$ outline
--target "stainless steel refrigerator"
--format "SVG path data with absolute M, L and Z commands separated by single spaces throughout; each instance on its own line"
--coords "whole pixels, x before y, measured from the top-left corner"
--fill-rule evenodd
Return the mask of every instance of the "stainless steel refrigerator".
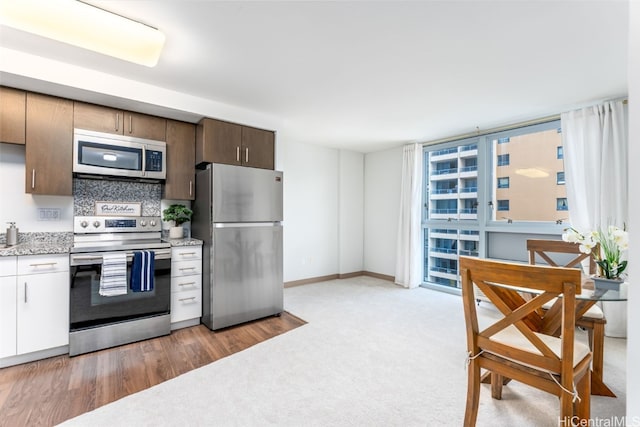
M 193 205 L 192 236 L 203 241 L 203 312 L 202 323 L 214 330 L 260 318 L 280 314 L 283 310 L 283 173 L 278 171 L 220 164 L 209 164 L 206 169 L 198 171 L 196 178 L 196 199 Z

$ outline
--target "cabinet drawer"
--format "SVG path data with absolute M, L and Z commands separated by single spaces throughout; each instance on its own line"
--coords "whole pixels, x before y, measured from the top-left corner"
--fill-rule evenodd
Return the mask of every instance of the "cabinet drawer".
M 188 292 L 196 290 L 200 290 L 202 287 L 202 276 L 200 275 L 187 275 L 189 276 L 172 277 L 171 282 L 171 289 L 172 293 L 180 292 L 181 293 Z
M 68 255 L 29 255 L 27 256 L 19 256 L 17 261 L 18 275 L 60 272 L 69 271 L 69 260 Z
M 17 274 L 17 256 L 8 256 L 6 257 L 0 257 L 0 277 L 7 276 L 13 276 Z
M 172 266 L 171 277 L 177 277 L 189 275 L 197 275 L 201 274 L 202 268 L 202 260 L 196 260 L 192 261 L 172 262 Z
M 202 295 L 200 289 L 188 292 L 180 292 L 172 294 L 171 309 L 171 322 L 174 323 L 190 319 L 201 317 L 202 313 Z
M 172 261 L 177 262 L 193 260 L 197 260 L 201 259 L 202 250 L 201 246 L 190 246 L 186 247 L 172 248 Z

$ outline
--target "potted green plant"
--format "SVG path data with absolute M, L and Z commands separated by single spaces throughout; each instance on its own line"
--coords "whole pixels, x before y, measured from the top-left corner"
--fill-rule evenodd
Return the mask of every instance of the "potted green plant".
M 163 220 L 168 222 L 170 221 L 174 223 L 174 227 L 170 227 L 169 236 L 171 238 L 183 238 L 183 231 L 182 224 L 190 221 L 193 211 L 185 206 L 180 204 L 172 204 L 163 211 Z

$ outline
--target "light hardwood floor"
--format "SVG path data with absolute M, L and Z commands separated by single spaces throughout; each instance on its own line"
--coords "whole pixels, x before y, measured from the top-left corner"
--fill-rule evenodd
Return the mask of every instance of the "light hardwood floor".
M 171 335 L 73 357 L 65 355 L 11 367 L 0 369 L 0 426 L 51 426 L 136 392 L 140 391 L 227 356 L 307 323 L 285 311 L 280 317 L 270 317 L 214 332 L 201 325 L 174 331 Z

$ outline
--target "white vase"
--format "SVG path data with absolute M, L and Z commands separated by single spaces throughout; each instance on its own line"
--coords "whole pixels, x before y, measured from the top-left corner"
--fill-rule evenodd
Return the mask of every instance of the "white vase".
M 183 227 L 181 226 L 174 226 L 169 229 L 169 237 L 173 239 L 183 238 Z

